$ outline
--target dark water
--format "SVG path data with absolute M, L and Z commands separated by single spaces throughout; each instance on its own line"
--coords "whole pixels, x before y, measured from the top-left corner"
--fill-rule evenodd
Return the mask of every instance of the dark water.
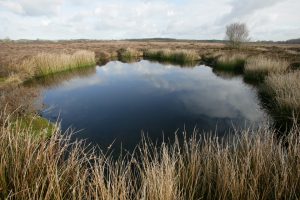
M 173 137 L 176 130 L 181 132 L 185 129 L 190 132 L 195 126 L 201 131 L 208 131 L 215 132 L 221 136 L 228 133 L 232 128 L 254 127 L 266 120 L 266 114 L 260 107 L 256 89 L 244 83 L 242 78 L 237 76 L 229 76 L 223 73 L 213 72 L 212 68 L 201 65 L 185 68 L 176 66 L 159 64 L 143 60 L 136 63 L 127 64 L 116 61 L 110 62 L 103 66 L 90 69 L 86 71 L 80 71 L 68 77 L 63 77 L 59 80 L 55 80 L 42 82 L 43 86 L 42 100 L 46 107 L 42 112 L 43 116 L 53 121 L 60 119 L 63 131 L 70 127 L 76 130 L 82 130 L 75 136 L 99 145 L 103 148 L 108 147 L 113 141 L 117 144 L 129 149 L 136 145 L 140 140 L 142 131 L 154 140 L 160 140 L 164 137 Z

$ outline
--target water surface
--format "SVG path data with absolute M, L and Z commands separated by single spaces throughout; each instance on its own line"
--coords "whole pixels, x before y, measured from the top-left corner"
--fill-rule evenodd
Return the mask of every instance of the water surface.
M 174 132 L 181 132 L 185 129 L 189 132 L 196 127 L 201 131 L 207 131 L 214 132 L 221 136 L 228 133 L 233 128 L 254 127 L 265 121 L 266 115 L 260 107 L 256 89 L 244 83 L 242 78 L 238 76 L 233 77 L 214 72 L 212 68 L 202 65 L 191 67 L 183 67 L 159 64 L 143 60 L 136 63 L 124 63 L 117 61 L 110 62 L 103 66 L 90 69 L 86 73 L 80 72 L 76 75 L 57 81 L 53 81 L 49 84 L 42 82 L 45 86 L 42 95 L 42 100 L 46 107 L 42 112 L 43 116 L 53 121 L 60 119 L 63 131 L 70 127 L 76 130 L 81 130 L 76 136 L 105 148 L 113 142 L 117 145 L 122 144 L 126 148 L 131 148 L 139 142 L 142 131 L 154 140 L 161 140 L 170 136 L 174 137 Z

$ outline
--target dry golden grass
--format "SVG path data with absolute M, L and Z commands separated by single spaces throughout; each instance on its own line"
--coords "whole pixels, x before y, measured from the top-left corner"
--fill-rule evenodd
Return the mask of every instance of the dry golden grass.
M 38 77 L 47 75 L 72 69 L 81 67 L 92 66 L 96 64 L 95 59 L 95 53 L 90 51 L 83 50 L 74 52 L 73 54 L 67 54 L 63 53 L 59 54 L 53 53 L 40 53 L 30 58 L 24 59 L 19 65 L 15 65 L 11 66 L 11 72 L 12 72 L 11 76 L 19 76 L 20 80 L 25 80 L 34 77 Z
M 297 114 L 295 115 L 300 116 L 300 71 L 294 71 L 296 72 L 291 72 L 284 74 L 272 74 L 266 77 L 265 82 L 265 87 L 266 91 L 271 97 L 272 98 L 277 109 L 281 110 L 284 114 L 287 110 L 287 112 Z
M 91 66 L 96 64 L 95 59 L 95 53 L 93 52 L 82 50 L 83 51 L 78 51 L 71 55 L 65 54 L 55 54 L 41 53 L 34 57 L 33 60 L 34 65 L 36 69 L 35 76 L 41 76 L 49 74 L 68 70 L 74 68 L 78 68 L 87 66 Z
M 167 200 L 182 199 L 182 195 L 178 183 L 178 177 L 177 160 L 176 149 L 173 147 L 168 147 L 165 143 L 158 147 L 153 145 L 150 141 L 144 139 L 142 146 L 140 146 L 139 151 L 141 160 L 137 167 L 141 176 L 141 193 L 142 199 L 160 200 L 164 199 Z
M 244 72 L 247 79 L 259 80 L 263 80 L 265 76 L 271 73 L 281 73 L 285 72 L 288 68 L 289 64 L 287 61 L 273 58 L 269 58 L 262 56 L 258 56 L 256 57 L 252 57 L 248 59 L 247 60 L 245 66 Z
M 183 145 L 177 140 L 172 145 L 164 144 L 157 146 L 146 140 L 140 147 L 138 153 L 114 160 L 109 156 L 103 154 L 97 155 L 91 151 L 88 153 L 81 141 L 71 143 L 69 137 L 54 129 L 51 138 L 33 137 L 31 128 L 16 125 L 12 127 L 10 121 L 6 120 L 0 131 L 0 198 L 5 199 L 102 199 L 104 200 L 127 199 L 172 200 L 185 199 L 298 199 L 300 192 L 300 132 L 299 127 L 294 127 L 284 141 L 276 139 L 274 131 L 265 128 L 261 128 L 255 131 L 246 130 L 238 132 L 228 140 L 221 140 L 217 137 L 200 135 L 196 130 L 191 138 L 185 138 Z

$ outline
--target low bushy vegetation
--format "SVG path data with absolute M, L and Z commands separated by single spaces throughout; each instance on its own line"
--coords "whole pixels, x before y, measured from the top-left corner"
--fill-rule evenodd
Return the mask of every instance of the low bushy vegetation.
M 244 74 L 245 72 L 245 78 L 249 80 L 253 80 L 260 81 L 264 80 L 265 76 L 272 73 L 281 73 L 285 72 L 288 68 L 289 64 L 287 61 L 273 58 L 269 58 L 262 56 L 259 56 L 255 57 L 248 58 L 245 65 Z
M 264 127 L 254 131 L 245 130 L 239 131 L 227 140 L 221 140 L 217 137 L 194 132 L 193 136 L 185 138 L 183 144 L 177 140 L 172 144 L 164 143 L 157 146 L 145 139 L 134 154 L 125 156 L 115 160 L 104 154 L 95 154 L 91 149 L 88 153 L 82 141 L 71 142 L 70 137 L 60 133 L 58 129 L 53 129 L 50 138 L 34 138 L 30 126 L 24 128 L 21 124 L 13 125 L 7 119 L 0 130 L 0 198 L 25 199 L 99 199 L 107 200 L 112 199 L 149 199 L 153 200 L 198 199 L 298 199 L 300 192 L 300 142 L 299 129 L 296 125 L 284 140 L 276 139 L 274 131 Z
M 244 67 L 246 58 L 247 56 L 244 54 L 240 54 L 234 53 L 236 54 L 224 54 L 218 57 L 217 56 L 216 65 L 215 67 L 220 70 L 236 71 L 241 72 L 242 72 Z
M 164 49 L 162 50 L 151 49 L 144 51 L 144 57 L 147 59 L 162 61 L 168 61 L 182 63 L 190 62 L 194 61 L 199 60 L 199 56 L 195 51 L 189 50 L 176 50 Z

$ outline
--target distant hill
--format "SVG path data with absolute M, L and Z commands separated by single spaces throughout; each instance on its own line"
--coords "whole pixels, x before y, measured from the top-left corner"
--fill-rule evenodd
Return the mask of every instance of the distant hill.
M 221 43 L 225 41 L 223 40 L 215 40 L 217 39 L 209 40 L 203 40 L 187 39 L 182 39 L 166 38 L 144 38 L 140 39 L 124 39 L 127 41 L 139 41 L 143 42 L 148 41 L 167 42 L 177 42 L 175 41 L 180 42 L 199 42 L 216 43 Z

